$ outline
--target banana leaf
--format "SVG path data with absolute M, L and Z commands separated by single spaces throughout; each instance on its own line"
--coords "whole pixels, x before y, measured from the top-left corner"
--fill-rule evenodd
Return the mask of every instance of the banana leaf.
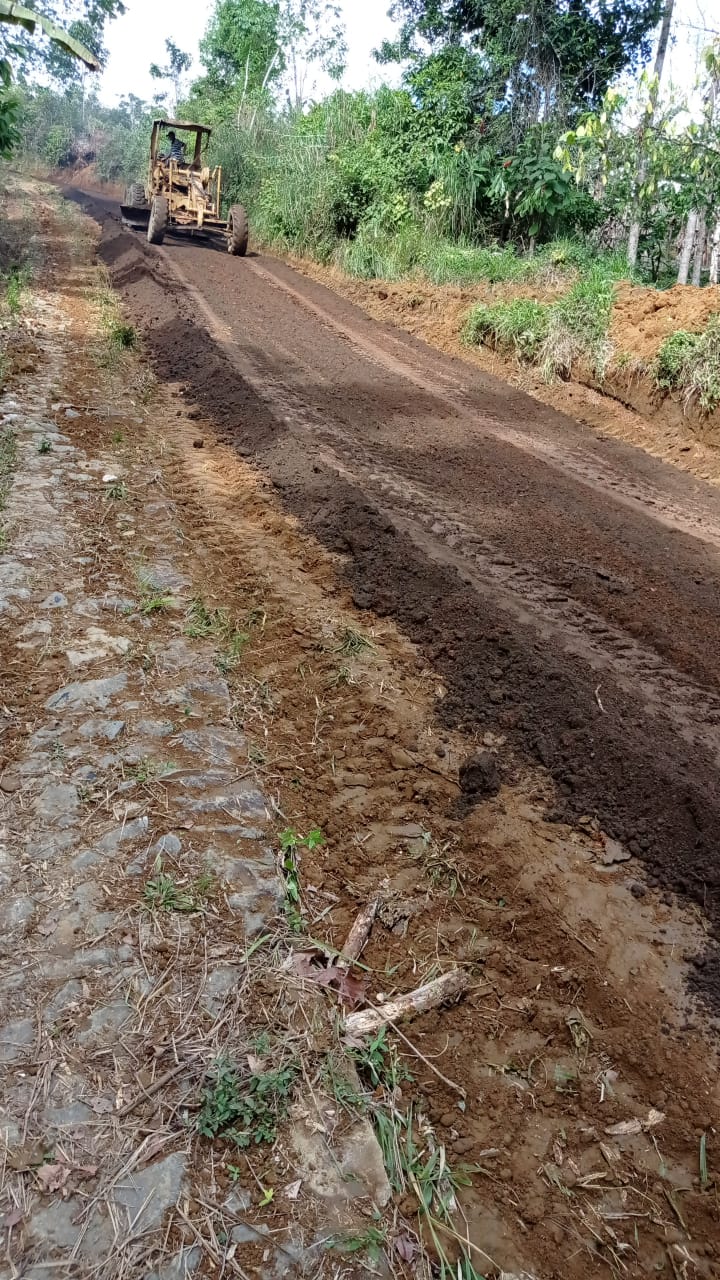
M 12 0 L 0 0 L 0 24 L 10 24 L 20 26 L 33 34 L 37 27 L 52 41 L 81 61 L 93 71 L 100 70 L 100 63 L 97 57 L 83 44 L 43 15 Z

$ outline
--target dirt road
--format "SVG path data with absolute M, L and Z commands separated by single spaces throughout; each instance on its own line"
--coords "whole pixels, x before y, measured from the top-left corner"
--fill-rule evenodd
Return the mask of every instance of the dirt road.
M 689 896 L 720 924 L 718 858 L 720 716 L 719 591 L 720 496 L 717 490 L 615 441 L 601 439 L 525 396 L 366 317 L 356 308 L 274 259 L 259 255 L 240 261 L 186 242 L 168 242 L 162 254 L 151 250 L 96 201 L 88 207 L 104 221 L 101 254 L 130 314 L 145 334 L 156 368 L 164 378 L 185 383 L 187 396 L 223 429 L 225 440 L 265 470 L 291 512 L 330 549 L 339 553 L 357 606 L 394 619 L 421 649 L 447 684 L 440 712 L 447 724 L 473 735 L 493 730 L 513 745 L 515 761 L 544 765 L 556 784 L 555 814 L 590 817 L 644 863 L 652 882 Z M 714 1000 L 720 976 L 715 960 L 704 958 L 697 979 Z
M 0 415 L 0 1174 L 0 1274 L 69 1273 L 81 1280 L 174 1280 L 181 1276 L 466 1276 L 570 1280 L 627 1276 L 719 1280 L 717 1033 L 712 931 L 718 925 L 712 862 L 717 718 L 712 603 L 718 518 L 715 490 L 596 437 L 366 317 L 270 258 L 236 262 L 196 246 L 151 250 L 93 198 L 94 223 L 35 181 L 16 175 L 5 198 L 6 224 L 25 240 L 38 224 L 31 285 L 12 321 Z M 371 1041 L 348 1040 L 345 1010 L 354 1001 L 363 1013 L 457 969 L 465 994 Z M 335 960 L 369 901 L 377 912 L 360 964 L 343 978 Z M 704 1004 L 688 1000 L 688 982 L 700 982 Z M 98 253 L 124 300 L 107 287 Z

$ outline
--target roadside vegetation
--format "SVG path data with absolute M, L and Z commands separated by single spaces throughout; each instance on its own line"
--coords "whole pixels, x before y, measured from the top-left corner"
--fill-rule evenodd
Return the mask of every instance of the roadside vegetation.
M 527 13 L 518 0 L 504 6 L 397 2 L 398 40 L 376 51 L 380 63 L 400 65 L 400 86 L 367 92 L 316 91 L 318 74 L 326 87 L 341 75 L 347 51 L 338 9 L 329 0 L 217 0 L 199 51 L 203 74 L 190 81 L 191 52 L 167 39 L 167 60 L 150 68 L 159 90 L 151 104 L 129 95 L 113 108 L 102 107 L 83 79 L 82 65 L 65 53 L 50 60 L 50 83 L 13 90 L 21 109 L 16 121 L 24 153 L 55 169 L 91 163 L 98 178 L 125 186 L 143 178 L 151 118 L 158 112 L 205 120 L 214 127 L 212 161 L 223 165 L 226 204 L 241 201 L 248 209 L 256 241 L 330 265 L 358 278 L 502 288 L 502 297 L 476 308 L 468 319 L 464 338 L 515 356 L 553 379 L 583 365 L 600 379 L 613 362 L 608 335 L 615 281 L 626 279 L 661 289 L 673 283 L 716 284 L 720 275 L 720 43 L 709 29 L 696 87 L 683 102 L 666 86 L 665 59 L 677 15 L 673 0 L 649 0 L 603 8 L 542 0 Z M 657 388 L 709 412 L 718 375 L 712 327 L 696 360 L 676 360 L 671 378 L 664 358 L 643 368 Z M 547 303 L 543 290 L 563 295 Z

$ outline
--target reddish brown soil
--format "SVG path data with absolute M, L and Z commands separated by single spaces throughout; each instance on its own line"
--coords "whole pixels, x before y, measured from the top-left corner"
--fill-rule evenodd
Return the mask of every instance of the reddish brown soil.
M 720 287 L 697 288 L 690 286 L 679 286 L 661 291 L 624 284 L 619 287 L 612 323 L 611 338 L 618 350 L 631 353 L 633 359 L 649 362 L 654 358 L 665 339 L 674 332 L 681 330 L 700 333 L 706 326 L 709 318 L 720 310 Z
M 268 781 L 299 828 L 321 821 L 329 843 L 301 868 L 319 907 L 314 933 L 340 946 L 357 906 L 389 876 L 398 917 L 377 923 L 366 956 L 374 992 L 408 990 L 437 966 L 467 964 L 474 984 L 466 1002 L 415 1022 L 408 1031 L 426 1058 L 468 1091 L 464 1105 L 409 1051 L 403 1101 L 425 1105 L 454 1165 L 465 1159 L 482 1168 L 464 1201 L 471 1239 L 500 1265 L 475 1257 L 480 1272 L 525 1271 L 541 1280 L 581 1280 L 612 1275 L 718 1276 L 718 1219 L 715 1193 L 698 1185 L 698 1143 L 704 1132 L 716 1168 L 717 1083 L 703 1019 L 676 1017 L 679 957 L 693 954 L 672 897 L 647 890 L 642 870 L 718 915 L 713 826 L 717 820 L 717 600 L 720 502 L 715 492 L 630 449 L 603 441 L 497 382 L 378 325 L 270 259 L 237 262 L 199 247 L 171 244 L 159 255 L 105 217 L 101 253 L 161 377 L 184 386 L 189 421 L 162 408 L 143 441 L 178 506 L 197 588 L 211 604 L 267 611 L 267 628 L 248 653 L 247 672 L 272 690 L 280 713 L 246 722 L 249 741 L 264 749 Z M 484 739 L 497 753 L 506 786 L 482 805 L 458 787 L 462 762 Z M 349 664 L 351 683 L 339 679 L 338 633 L 349 624 L 371 632 L 376 649 Z M 630 878 L 596 865 L 600 827 L 631 842 Z M 606 1128 L 655 1106 L 667 1113 L 658 1135 L 609 1140 Z M 578 818 L 578 831 L 545 823 L 551 811 Z M 275 1177 L 270 1155 L 256 1170 L 266 1186 Z M 708 997 L 715 996 L 712 965 L 701 968 Z

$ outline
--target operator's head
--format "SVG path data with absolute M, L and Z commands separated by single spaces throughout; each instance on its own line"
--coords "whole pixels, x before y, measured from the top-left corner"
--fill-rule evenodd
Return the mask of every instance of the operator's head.
M 174 131 L 170 130 L 168 133 L 168 138 L 171 142 L 175 142 L 176 140 L 176 135 Z

